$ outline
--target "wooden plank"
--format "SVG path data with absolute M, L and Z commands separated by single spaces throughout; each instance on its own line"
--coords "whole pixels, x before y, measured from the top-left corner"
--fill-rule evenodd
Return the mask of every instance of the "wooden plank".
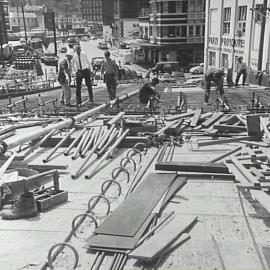
M 155 168 L 157 170 L 173 171 L 194 172 L 218 173 L 229 173 L 228 168 L 222 163 L 210 163 L 190 162 L 158 162 L 160 163 L 156 163 Z
M 260 122 L 264 131 L 266 137 L 269 138 L 270 138 L 270 132 L 268 128 L 269 121 L 268 123 L 267 119 L 261 117 L 260 119 L 259 117 L 260 121 Z M 250 128 L 252 128 L 252 124 L 251 126 L 252 122 L 250 125 Z M 256 127 L 257 129 L 259 128 L 257 127 Z
M 176 174 L 160 174 L 152 173 L 147 176 L 144 180 L 127 199 L 123 201 L 117 209 L 108 217 L 105 220 L 95 231 L 95 233 L 115 235 L 130 236 L 134 236 L 140 228 L 165 192 L 171 184 L 176 178 Z
M 214 145 L 221 144 L 225 144 L 233 142 L 239 142 L 239 141 L 251 139 L 251 137 L 247 136 L 240 136 L 238 137 L 225 139 L 219 140 L 210 140 L 198 141 L 198 147 Z
M 173 220 L 148 240 L 146 241 L 140 246 L 131 252 L 127 257 L 146 261 L 151 261 L 158 257 L 163 251 L 167 249 L 184 233 L 197 221 L 197 217 L 192 216 L 188 217 L 184 217 L 178 214 Z
M 238 126 L 230 125 L 220 124 L 216 124 L 215 126 L 214 124 L 214 129 L 216 129 L 221 132 L 243 132 L 247 131 L 246 127 Z
M 248 135 L 253 137 L 260 138 L 262 135 L 260 124 L 260 117 L 257 115 L 246 115 L 247 125 L 246 123 L 248 134 Z M 262 124 L 263 126 L 263 123 Z
M 220 160 L 233 154 L 238 151 L 242 149 L 242 146 L 238 146 L 229 151 L 217 157 L 210 160 L 209 163 L 212 163 Z
M 208 128 L 221 118 L 224 114 L 223 112 L 216 112 L 218 113 L 214 113 L 212 117 L 204 122 L 202 123 L 202 127 L 207 128 Z
M 155 215 L 156 214 L 151 214 L 146 220 L 142 226 L 138 231 L 133 237 L 122 236 L 114 235 L 98 234 L 90 236 L 86 241 L 87 242 L 86 246 L 89 248 L 93 248 L 98 249 L 96 248 L 117 249 L 129 249 L 129 250 L 133 249 L 146 230 Z
M 193 127 L 197 126 L 197 124 L 200 118 L 202 111 L 201 109 L 197 110 L 196 110 L 194 115 L 192 119 L 191 120 L 190 126 Z
M 190 111 L 192 112 L 188 112 L 180 114 L 167 117 L 166 118 L 167 121 L 173 121 L 178 120 L 180 119 L 189 117 L 194 115 L 195 111 Z

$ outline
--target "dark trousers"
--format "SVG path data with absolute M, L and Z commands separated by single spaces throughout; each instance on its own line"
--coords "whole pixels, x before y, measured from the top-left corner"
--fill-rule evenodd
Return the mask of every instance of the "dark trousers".
M 76 98 L 77 104 L 81 104 L 82 103 L 81 94 L 81 90 L 82 80 L 85 79 L 85 81 L 88 91 L 89 98 L 90 102 L 93 102 L 93 92 L 91 82 L 91 73 L 89 69 L 86 69 L 82 70 L 78 70 L 76 74 Z
M 245 83 L 247 75 L 246 69 L 241 69 L 237 74 L 236 80 L 235 81 L 235 85 L 238 85 L 239 80 L 241 75 L 243 75 L 242 81 L 242 85 L 245 85 Z
M 107 92 L 108 90 L 110 100 L 112 100 L 116 98 L 116 81 L 114 77 L 114 74 L 105 74 L 104 78 L 107 88 Z
M 204 101 L 207 102 L 209 101 L 211 85 L 212 80 L 216 85 L 218 91 L 219 91 L 221 98 L 224 94 L 223 83 L 222 79 L 218 80 L 212 78 L 214 77 L 211 76 L 207 77 L 205 78 L 206 84 L 206 88 Z

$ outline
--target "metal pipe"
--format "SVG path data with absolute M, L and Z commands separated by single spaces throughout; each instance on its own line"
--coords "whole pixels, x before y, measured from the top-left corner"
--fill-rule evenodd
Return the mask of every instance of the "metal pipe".
M 80 138 L 81 138 L 79 143 L 72 157 L 71 157 L 73 160 L 77 158 L 77 154 L 78 156 L 80 152 L 83 144 L 87 136 L 86 132 L 87 130 L 86 128 L 81 135 Z
M 65 128 L 70 127 L 75 123 L 73 122 L 78 122 L 91 116 L 103 109 L 117 102 L 122 101 L 139 93 L 139 89 L 138 89 L 129 93 L 117 98 L 114 100 L 107 103 L 104 103 L 92 109 L 75 116 L 74 118 L 69 118 L 57 123 L 49 125 L 45 128 L 41 128 L 37 130 L 31 132 L 30 134 L 28 133 L 24 135 L 14 136 L 14 137 L 4 141 L 0 141 L 0 154 L 4 154 L 7 150 L 25 143 L 38 138 L 46 134 L 52 130 L 55 129 L 61 129 Z
M 116 129 L 114 129 L 108 139 L 105 145 L 98 151 L 97 156 L 100 157 L 106 150 L 109 146 L 117 137 L 119 133 L 120 132 Z
M 92 135 L 93 131 L 93 129 L 90 129 L 87 133 L 85 139 L 79 152 L 80 156 L 81 154 L 84 150 L 88 143 Z
M 81 152 L 80 155 L 83 159 L 85 156 L 85 155 L 93 144 L 96 137 L 97 135 L 97 131 L 98 133 L 97 129 L 95 129 L 92 134 L 90 139 L 87 144 Z
M 117 146 L 118 146 L 128 133 L 129 131 L 129 129 L 127 129 L 117 140 L 110 148 L 102 157 L 97 164 L 95 164 L 94 168 L 92 170 L 89 174 L 85 176 L 86 179 L 90 179 L 97 171 L 102 163 L 103 163 L 103 161 L 107 159 Z
M 48 154 L 43 160 L 44 163 L 48 162 L 52 155 L 66 142 L 75 130 L 75 128 L 72 129 L 67 133 L 65 137 L 62 138 L 59 142 Z
M 108 131 L 107 129 L 107 131 L 103 136 L 102 141 L 101 139 L 100 143 L 97 148 L 98 151 L 101 149 L 108 139 L 110 135 L 115 128 L 115 127 L 114 123 Z
M 69 147 L 64 153 L 65 156 L 69 155 L 69 154 L 72 149 L 79 141 L 86 130 L 86 128 L 84 128 L 77 138 L 73 140 L 73 141 Z

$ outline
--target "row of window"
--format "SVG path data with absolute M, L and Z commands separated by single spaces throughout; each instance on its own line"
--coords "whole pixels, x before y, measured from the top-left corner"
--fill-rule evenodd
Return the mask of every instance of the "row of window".
M 172 1 L 156 2 L 152 2 L 150 6 L 150 13 L 186 13 L 188 9 L 188 1 L 186 0 L 182 0 L 178 1 Z
M 194 37 L 198 36 L 200 37 L 204 36 L 205 30 L 205 26 L 203 25 L 193 25 L 185 26 L 187 25 L 182 25 L 180 26 L 158 26 L 157 29 L 157 36 L 162 37 Z M 153 27 L 151 26 L 150 25 L 149 32 L 150 36 L 152 35 L 153 31 Z
M 57 19 L 56 18 L 56 23 L 62 22 L 60 23 L 65 22 L 78 22 L 76 21 L 80 22 L 83 20 L 80 18 L 77 19 L 73 18 L 74 19 L 70 18 L 63 18 L 65 17 Z
M 23 19 L 17 18 L 13 18 L 15 19 L 10 19 L 10 23 L 14 23 L 14 24 L 18 23 L 23 22 Z M 25 18 L 25 22 L 32 23 L 30 22 L 35 23 L 36 23 L 36 19 L 32 18 L 28 19 L 30 18 Z
M 86 16 L 83 18 L 89 21 L 100 21 L 98 22 L 102 21 L 102 16 Z
M 247 10 L 247 6 L 239 6 L 237 10 L 237 29 L 238 33 L 244 35 L 246 31 L 246 24 Z M 231 30 L 231 8 L 229 7 L 225 8 L 224 7 L 223 14 L 224 18 L 223 25 L 223 33 L 225 34 L 229 34 Z
M 101 15 L 102 14 L 102 10 L 100 9 L 84 9 L 83 11 L 83 15 Z

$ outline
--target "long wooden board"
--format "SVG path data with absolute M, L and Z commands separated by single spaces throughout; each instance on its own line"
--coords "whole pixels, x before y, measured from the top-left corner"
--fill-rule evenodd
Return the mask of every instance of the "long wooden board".
M 162 196 L 177 176 L 174 174 L 158 174 L 152 173 L 147 176 L 144 180 L 126 200 L 95 230 L 95 233 L 115 235 L 126 236 L 134 236 L 136 233 L 144 223 L 147 218 Z
M 165 226 L 158 232 L 148 240 L 146 241 L 140 246 L 131 252 L 128 256 L 131 258 L 143 260 L 147 261 L 151 261 L 158 257 L 158 255 L 164 251 L 165 249 L 170 247 L 181 235 L 187 231 L 190 227 L 198 218 L 193 216 L 184 217 L 178 214 L 170 223 Z
M 218 173 L 223 173 L 228 174 L 229 172 L 227 167 L 222 163 L 211 163 L 191 162 L 160 162 L 155 164 L 155 169 L 157 170 L 172 171 L 195 172 Z

